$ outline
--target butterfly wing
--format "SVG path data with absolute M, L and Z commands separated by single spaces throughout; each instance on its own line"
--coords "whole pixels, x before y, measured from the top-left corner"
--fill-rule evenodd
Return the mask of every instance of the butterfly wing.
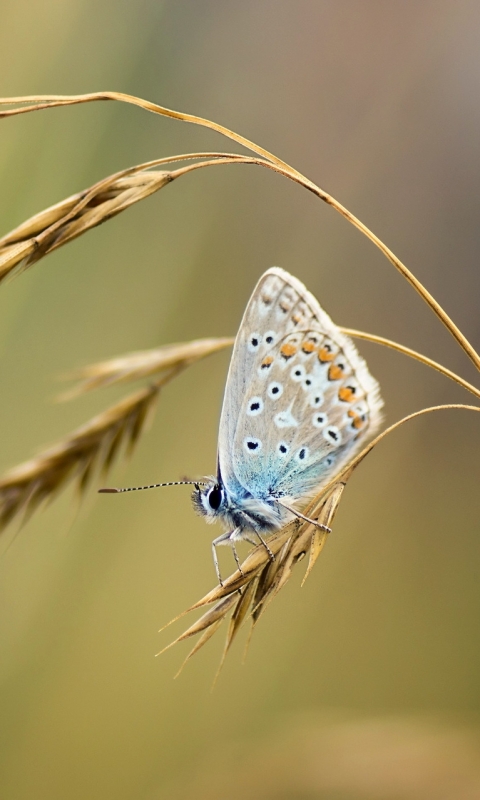
M 377 382 L 373 379 L 351 340 L 340 331 L 301 282 L 281 269 L 273 268 L 264 274 L 257 285 L 248 304 L 236 339 L 228 377 L 220 427 L 219 446 L 219 466 L 226 489 L 236 494 L 243 487 L 253 498 L 264 499 L 273 496 L 286 496 L 296 499 L 307 497 L 328 481 L 380 424 L 382 403 Z

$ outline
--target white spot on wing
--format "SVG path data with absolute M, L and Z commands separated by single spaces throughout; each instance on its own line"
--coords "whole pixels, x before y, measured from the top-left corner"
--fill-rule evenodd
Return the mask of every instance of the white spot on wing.
M 324 399 L 323 394 L 319 391 L 312 393 L 310 400 L 310 406 L 313 408 L 319 408 L 323 405 Z
M 256 332 L 249 335 L 248 340 L 247 348 L 251 353 L 258 351 L 262 341 L 262 336 Z
M 277 414 L 274 418 L 274 423 L 278 428 L 282 428 L 297 427 L 299 423 L 294 417 L 291 411 L 291 405 L 290 408 Z
M 267 393 L 270 399 L 276 400 L 282 396 L 283 392 L 283 385 L 278 382 L 273 382 L 268 385 Z
M 337 447 L 341 444 L 342 436 L 341 438 L 341 433 L 338 427 L 332 425 L 324 429 L 323 434 L 324 438 L 331 444 Z
M 262 413 L 264 405 L 262 398 L 258 397 L 253 397 L 248 401 L 247 406 L 247 415 L 252 416 L 256 416 Z
M 268 347 L 272 347 L 275 343 L 277 339 L 277 335 L 275 331 L 270 330 L 265 333 L 263 341 L 264 341 L 264 345 L 267 345 Z
M 298 363 L 291 371 L 290 376 L 293 381 L 298 382 L 302 381 L 306 375 L 306 371 L 304 366 Z
M 250 455 L 258 453 L 262 448 L 262 441 L 253 437 L 246 437 L 244 440 L 244 448 L 246 452 Z
M 295 456 L 295 460 L 299 462 L 300 463 L 305 463 L 308 459 L 309 454 L 309 450 L 306 446 L 302 446 Z

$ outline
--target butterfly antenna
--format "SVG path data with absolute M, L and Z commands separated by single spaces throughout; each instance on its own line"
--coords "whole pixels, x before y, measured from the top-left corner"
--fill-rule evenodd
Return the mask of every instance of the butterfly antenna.
M 170 486 L 187 485 L 194 485 L 198 489 L 200 485 L 205 486 L 209 484 L 203 481 L 188 481 L 183 481 L 160 483 L 144 486 L 120 488 L 103 488 L 98 490 L 98 493 L 119 493 L 157 488 Z

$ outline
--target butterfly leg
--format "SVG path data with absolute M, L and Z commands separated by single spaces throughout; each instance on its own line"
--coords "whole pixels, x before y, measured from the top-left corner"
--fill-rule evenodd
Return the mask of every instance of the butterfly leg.
M 275 556 L 274 554 L 269 547 L 267 543 L 258 531 L 255 531 L 255 534 L 258 538 L 260 542 L 265 549 L 268 554 L 270 561 L 274 561 L 275 560 Z
M 217 576 L 220 586 L 223 586 L 223 583 L 220 572 L 217 554 L 216 550 L 217 546 L 228 544 L 231 548 L 240 573 L 243 574 L 241 568 L 238 554 L 236 550 L 234 538 L 239 529 L 238 528 L 227 532 L 214 539 L 212 543 L 212 553 Z
M 310 523 L 321 530 L 327 533 L 331 533 L 331 528 L 310 518 L 304 515 L 300 512 L 288 505 L 281 501 L 277 499 L 277 503 L 287 510 L 294 514 L 298 518 Z

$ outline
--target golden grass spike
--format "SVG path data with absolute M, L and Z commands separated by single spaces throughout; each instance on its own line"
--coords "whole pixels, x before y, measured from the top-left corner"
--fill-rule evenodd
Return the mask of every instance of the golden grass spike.
M 250 551 L 242 565 L 242 575 L 238 570 L 223 581 L 223 585 L 218 585 L 193 605 L 189 607 L 188 612 L 195 610 L 210 604 L 243 587 L 259 574 L 265 565 L 270 562 L 269 556 L 264 547 L 261 544 Z M 284 528 L 271 536 L 268 541 L 269 546 L 272 552 L 276 555 L 290 535 L 289 529 Z
M 258 155 L 277 171 L 298 183 L 313 193 L 333 208 L 372 242 L 420 295 L 445 326 L 476 367 L 480 371 L 480 357 L 468 340 L 441 306 L 416 277 L 377 236 L 345 207 L 333 197 L 278 157 L 244 137 L 225 127 L 207 119 L 166 108 L 138 97 L 118 92 L 108 91 L 69 96 L 51 95 L 42 95 L 6 98 L 0 98 L 0 105 L 21 105 L 21 107 L 0 112 L 0 118 L 21 114 L 48 108 L 101 101 L 117 101 L 132 104 L 153 113 L 213 130 L 240 144 Z
M 222 621 L 237 601 L 237 594 L 234 592 L 221 600 L 205 613 L 182 634 L 156 654 L 157 657 L 176 644 L 190 637 L 202 632 L 218 621 Z
M 175 675 L 174 674 L 174 679 L 178 678 L 189 660 L 203 647 L 216 632 L 223 622 L 223 617 L 211 624 L 209 628 L 207 628 L 186 657 Z
M 136 352 L 84 367 L 72 373 L 68 377 L 82 379 L 80 383 L 67 392 L 61 395 L 60 399 L 70 399 L 93 389 L 141 379 L 163 372 L 162 378 L 164 383 L 176 375 L 178 369 L 186 367 L 203 358 L 233 345 L 234 338 L 211 339 L 201 339 L 179 344 L 168 345 L 145 351 Z
M 345 487 L 346 477 L 345 481 L 335 485 L 323 504 L 318 515 L 318 521 L 332 528 L 333 520 Z M 312 535 L 307 568 L 301 585 L 303 586 L 324 546 L 329 535 L 312 526 Z
M 256 588 L 257 578 L 253 578 L 245 587 L 241 594 L 230 618 L 228 629 L 223 651 L 217 671 L 213 681 L 212 687 L 212 691 L 219 676 L 227 654 L 249 610 Z
M 0 479 L 0 531 L 15 517 L 23 512 L 30 514 L 45 500 L 49 499 L 70 480 L 76 478 L 80 492 L 84 491 L 94 468 L 110 467 L 114 456 L 121 444 L 134 446 L 156 401 L 161 386 L 152 385 L 135 393 L 98 415 L 57 444 L 40 453 L 35 457 L 11 470 Z
M 86 190 L 71 196 L 34 216 L 0 239 L 0 281 L 29 267 L 54 250 L 120 213 L 129 207 L 156 192 L 175 179 L 196 169 L 217 164 L 229 164 L 238 162 L 259 163 L 259 159 L 254 159 L 234 154 L 209 153 L 205 154 L 189 154 L 164 158 L 137 165 L 111 175 Z M 173 161 L 198 158 L 204 155 L 210 156 L 209 160 L 194 164 L 172 171 L 151 171 L 153 167 Z

